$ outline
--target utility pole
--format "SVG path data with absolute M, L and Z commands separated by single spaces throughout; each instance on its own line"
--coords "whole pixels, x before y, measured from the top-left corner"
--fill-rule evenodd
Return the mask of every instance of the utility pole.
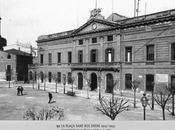
M 114 1 L 112 0 L 112 22 L 113 20 L 113 9 Z
M 136 10 L 137 14 L 137 18 L 139 14 L 139 8 L 140 0 L 138 0 L 137 3 L 137 8 Z
M 1 36 L 1 16 L 0 18 L 0 38 Z

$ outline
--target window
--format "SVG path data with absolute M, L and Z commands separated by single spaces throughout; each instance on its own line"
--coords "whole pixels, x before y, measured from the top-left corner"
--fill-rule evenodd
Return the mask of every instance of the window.
M 59 84 L 60 82 L 61 84 L 61 72 L 58 72 L 57 75 L 58 80 L 57 78 Z
M 92 38 L 92 43 L 97 43 L 97 38 Z
M 40 54 L 40 64 L 43 65 L 43 58 L 44 58 L 43 54 Z
M 150 74 L 147 74 L 146 77 L 146 91 L 152 91 L 154 87 L 154 75 Z
M 51 65 L 52 65 L 52 54 L 50 52 L 48 55 L 48 64 Z
M 174 43 L 172 44 L 171 45 L 171 60 L 175 60 L 175 43 Z
M 83 40 L 81 38 L 79 41 L 79 45 L 83 45 Z
M 83 63 L 83 51 L 81 50 L 79 51 L 78 52 L 78 63 Z
M 72 73 L 70 72 L 68 72 L 68 76 L 67 80 L 68 84 L 71 84 L 72 80 Z
M 125 89 L 132 89 L 132 83 L 131 85 L 132 81 L 132 74 L 125 74 Z
M 147 61 L 154 61 L 154 45 L 148 45 L 147 48 Z
M 132 47 L 126 47 L 125 50 L 125 61 L 128 62 L 132 62 Z
M 72 52 L 68 52 L 68 63 L 72 63 Z
M 113 41 L 113 35 L 109 35 L 108 37 L 107 35 L 107 41 Z
M 59 51 L 57 54 L 57 63 L 61 63 L 61 53 Z
M 92 58 L 90 60 L 92 63 L 97 62 L 97 51 L 98 50 L 95 49 L 91 50 L 91 54 L 90 58 Z
M 11 55 L 9 53 L 7 56 L 7 59 L 11 59 Z
M 115 49 L 109 48 L 105 50 L 105 61 L 108 62 L 114 62 L 114 50 Z
M 52 82 L 52 73 L 50 71 L 48 74 L 48 81 L 51 82 Z

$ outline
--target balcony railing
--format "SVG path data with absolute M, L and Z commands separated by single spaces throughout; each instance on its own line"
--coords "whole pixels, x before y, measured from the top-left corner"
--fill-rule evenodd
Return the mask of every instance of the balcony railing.
M 71 69 L 74 70 L 106 70 L 115 71 L 119 71 L 119 69 L 118 69 L 120 66 L 120 62 L 97 62 L 93 63 L 87 62 L 89 63 L 72 63 L 71 65 Z

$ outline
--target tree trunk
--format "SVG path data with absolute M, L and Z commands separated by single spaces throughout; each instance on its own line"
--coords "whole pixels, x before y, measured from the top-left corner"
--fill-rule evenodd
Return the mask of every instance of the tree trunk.
M 165 120 L 165 108 L 163 106 L 162 108 L 163 120 Z
M 56 83 L 56 94 L 57 92 L 57 81 Z
M 10 87 L 10 79 L 9 81 L 9 89 Z
M 72 94 L 73 92 L 73 83 L 72 85 Z
M 154 110 L 154 91 L 152 89 L 152 105 L 151 109 Z
M 33 90 L 34 88 L 34 79 L 33 81 Z
M 172 115 L 175 115 L 174 112 L 174 91 L 172 94 Z
M 114 92 L 112 92 L 112 103 L 114 103 Z
M 44 84 L 44 91 L 46 90 L 45 86 L 46 88 L 45 83 L 45 81 Z
M 134 108 L 136 108 L 136 89 L 134 89 Z

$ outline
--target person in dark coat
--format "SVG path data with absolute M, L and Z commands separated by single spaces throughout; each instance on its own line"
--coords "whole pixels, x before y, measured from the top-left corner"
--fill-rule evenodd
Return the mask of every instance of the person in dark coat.
M 48 92 L 49 102 L 47 103 L 51 103 L 52 97 L 53 99 L 52 93 Z
M 20 93 L 20 86 L 18 86 L 17 89 L 17 94 L 19 97 Z
M 24 90 L 22 86 L 20 86 L 20 92 L 22 96 L 23 94 L 23 90 Z

